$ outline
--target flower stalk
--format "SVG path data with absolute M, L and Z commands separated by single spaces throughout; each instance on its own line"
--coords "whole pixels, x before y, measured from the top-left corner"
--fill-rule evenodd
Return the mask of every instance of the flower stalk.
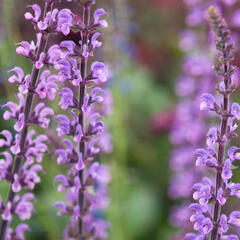
M 55 181 L 59 182 L 58 191 L 66 191 L 66 202 L 56 202 L 55 206 L 59 208 L 58 215 L 64 214 L 69 215 L 69 222 L 63 234 L 65 239 L 106 239 L 107 235 L 108 223 L 102 218 L 96 217 L 96 213 L 104 212 L 108 204 L 107 189 L 107 185 L 110 179 L 109 171 L 109 167 L 96 161 L 97 157 L 104 150 L 102 147 L 108 136 L 104 123 L 99 119 L 105 116 L 101 113 L 104 106 L 106 92 L 103 87 L 108 78 L 109 73 L 107 67 L 104 63 L 96 61 L 89 66 L 89 58 L 94 56 L 94 52 L 95 48 L 99 48 L 102 44 L 98 39 L 103 35 L 97 30 L 101 27 L 107 27 L 107 22 L 99 18 L 107 13 L 102 9 L 97 9 L 93 14 L 93 19 L 91 19 L 91 8 L 95 1 L 90 0 L 83 2 L 76 2 L 76 6 L 82 10 L 81 21 L 68 9 L 63 9 L 66 14 L 62 23 L 67 27 L 66 36 L 73 31 L 78 34 L 79 38 L 76 43 L 68 39 L 60 43 L 60 46 L 53 50 L 57 56 L 57 60 L 54 65 L 55 69 L 59 71 L 58 75 L 62 88 L 59 92 L 60 99 L 59 106 L 64 110 L 64 114 L 60 114 L 55 118 L 59 122 L 57 128 L 57 133 L 60 138 L 68 136 L 68 138 L 63 139 L 63 144 L 64 148 L 56 149 L 57 160 L 58 164 L 64 164 L 67 168 L 67 173 L 56 176 Z M 68 117 L 71 116 L 72 120 Z
M 200 106 L 200 110 L 207 110 L 215 112 L 221 121 L 220 127 L 212 127 L 207 134 L 207 149 L 196 149 L 197 158 L 196 163 L 199 166 L 204 166 L 215 172 L 215 184 L 210 178 L 204 177 L 201 183 L 196 183 L 193 187 L 194 191 L 193 196 L 194 200 L 198 200 L 199 203 L 190 204 L 190 208 L 194 212 L 190 219 L 194 224 L 194 229 L 199 234 L 190 233 L 185 236 L 185 239 L 195 240 L 200 239 L 223 240 L 239 240 L 238 236 L 228 233 L 229 228 L 235 226 L 240 227 L 239 221 L 240 211 L 234 211 L 228 216 L 222 213 L 222 208 L 226 203 L 229 197 L 235 196 L 239 198 L 239 192 L 240 184 L 232 182 L 233 171 L 232 171 L 234 162 L 240 159 L 239 148 L 235 146 L 231 146 L 227 149 L 231 139 L 237 136 L 236 132 L 237 126 L 234 120 L 240 120 L 240 108 L 239 103 L 230 103 L 230 95 L 234 92 L 235 88 L 232 82 L 232 77 L 235 69 L 232 64 L 233 58 L 233 45 L 231 42 L 231 34 L 225 21 L 221 16 L 216 8 L 209 6 L 208 13 L 208 19 L 216 39 L 216 47 L 218 51 L 217 61 L 215 68 L 217 75 L 222 80 L 218 82 L 217 87 L 218 92 L 222 95 L 221 104 L 218 104 L 214 97 L 209 94 L 202 94 L 202 102 Z M 212 207 L 210 200 L 214 203 Z
M 224 141 L 224 136 L 226 136 L 227 127 L 228 119 L 232 116 L 229 108 L 230 96 L 231 91 L 232 93 L 233 87 L 230 91 L 231 83 L 231 74 L 232 76 L 231 62 L 232 58 L 231 54 L 232 45 L 227 45 L 227 41 L 228 41 L 230 37 L 230 33 L 224 21 L 220 16 L 214 7 L 210 7 L 208 11 L 209 13 L 209 20 L 211 24 L 213 30 L 216 35 L 219 39 L 217 41 L 217 49 L 222 53 L 218 60 L 221 67 L 222 62 L 223 64 L 223 75 L 221 70 L 218 65 L 215 70 L 219 76 L 224 78 L 224 85 L 225 91 L 221 91 L 223 98 L 223 108 L 221 116 L 221 129 L 219 139 L 218 155 L 217 159 L 218 163 L 218 167 L 223 165 L 225 150 L 226 141 Z M 217 199 L 215 201 L 213 217 L 213 222 L 216 223 L 213 228 L 212 234 L 211 236 L 211 240 L 217 239 L 218 232 L 218 228 L 217 224 L 219 220 L 221 212 L 221 206 Z M 216 190 L 215 195 L 217 196 L 219 190 L 222 184 L 223 180 L 221 176 L 222 172 L 221 170 L 217 171 L 215 190 Z
M 20 143 L 19 147 L 20 149 L 18 155 L 17 153 L 14 160 L 13 175 L 18 174 L 20 174 L 19 173 L 22 163 L 24 156 L 23 152 L 26 144 L 26 140 L 29 126 L 30 122 L 30 118 L 33 100 L 34 91 L 33 93 L 33 91 L 36 87 L 36 85 L 39 74 L 40 69 L 35 66 L 37 65 L 33 65 L 31 76 L 30 84 L 26 99 L 24 106 L 24 113 L 25 119 L 24 123 L 23 128 L 20 134 Z M 42 52 L 46 52 L 46 47 L 48 42 L 49 34 L 48 32 L 46 35 L 42 35 L 37 53 L 36 59 L 39 59 Z M 9 221 L 2 219 L 1 223 L 0 232 L 0 240 L 4 240 L 8 223 Z M 12 202 L 14 198 L 15 194 L 15 193 L 12 186 L 13 182 L 13 180 L 10 185 L 9 191 L 8 193 L 7 202 L 13 203 Z M 52 11 L 53 7 L 53 2 L 49 3 L 51 2 L 46 1 L 45 4 L 43 16 L 45 19 L 47 12 Z
M 43 100 L 47 98 L 52 101 L 55 97 L 57 89 L 57 76 L 52 74 L 49 70 L 44 70 L 44 66 L 53 66 L 55 62 L 55 57 L 52 50 L 56 48 L 55 44 L 47 50 L 48 40 L 51 33 L 60 32 L 65 33 L 66 28 L 63 28 L 61 21 L 63 17 L 63 12 L 53 8 L 54 0 L 46 0 L 43 13 L 37 4 L 27 6 L 32 9 L 34 13 L 28 12 L 25 13 L 25 19 L 31 21 L 37 33 L 37 43 L 24 41 L 17 43 L 16 53 L 22 55 L 30 60 L 33 64 L 32 73 L 25 75 L 23 70 L 19 67 L 15 67 L 8 72 L 15 73 L 7 80 L 11 83 L 17 83 L 19 92 L 17 96 L 19 99 L 19 104 L 9 102 L 2 106 L 9 108 L 4 112 L 3 119 L 8 120 L 11 118 L 15 119 L 14 129 L 17 133 L 14 137 L 9 130 L 3 130 L 0 134 L 0 147 L 4 147 L 8 149 L 1 153 L 1 166 L 0 179 L 7 181 L 10 185 L 6 203 L 5 205 L 0 197 L 0 211 L 2 219 L 0 229 L 0 240 L 13 239 L 24 239 L 24 231 L 30 230 L 27 224 L 22 223 L 14 230 L 9 226 L 13 219 L 13 215 L 16 215 L 23 221 L 30 219 L 33 211 L 34 207 L 31 201 L 35 199 L 34 194 L 28 191 L 22 195 L 19 193 L 24 189 L 32 191 L 36 184 L 41 181 L 38 173 L 43 171 L 42 167 L 40 164 L 43 158 L 43 154 L 49 149 L 46 144 L 47 138 L 46 134 L 36 135 L 36 131 L 30 128 L 34 125 L 38 125 L 42 128 L 48 128 L 50 121 L 50 117 L 54 115 L 53 109 L 45 106 Z M 33 103 L 36 98 L 39 100 L 35 107 Z

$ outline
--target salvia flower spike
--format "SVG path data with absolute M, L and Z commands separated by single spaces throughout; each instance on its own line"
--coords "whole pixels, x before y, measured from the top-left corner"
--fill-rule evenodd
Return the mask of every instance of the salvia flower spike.
M 0 146 L 6 149 L 1 155 L 0 164 L 0 179 L 9 182 L 10 186 L 6 202 L 4 204 L 1 197 L 0 204 L 1 221 L 0 232 L 0 240 L 19 239 L 24 240 L 24 231 L 30 230 L 27 224 L 22 223 L 13 230 L 10 226 L 15 214 L 22 221 L 30 219 L 33 211 L 34 207 L 32 202 L 35 198 L 34 194 L 30 192 L 40 180 L 39 173 L 43 170 L 41 164 L 44 154 L 48 149 L 46 144 L 47 136 L 43 134 L 39 136 L 31 126 L 38 125 L 43 128 L 48 128 L 51 118 L 54 114 L 53 110 L 45 105 L 42 101 L 38 102 L 36 106 L 32 105 L 34 100 L 37 96 L 42 100 L 46 98 L 50 100 L 54 100 L 57 89 L 56 81 L 58 76 L 51 74 L 49 70 L 43 70 L 44 66 L 50 64 L 47 49 L 48 40 L 51 31 L 57 31 L 56 26 L 56 17 L 58 10 L 53 8 L 53 0 L 45 1 L 44 11 L 36 4 L 28 5 L 29 11 L 25 13 L 25 19 L 32 22 L 36 31 L 36 42 L 32 41 L 31 43 L 24 41 L 17 43 L 16 53 L 22 55 L 30 60 L 33 64 L 32 73 L 25 75 L 24 71 L 19 67 L 15 67 L 9 71 L 12 75 L 9 79 L 9 83 L 17 83 L 19 91 L 17 95 L 18 103 L 8 102 L 1 107 L 6 109 L 3 116 L 4 120 L 15 119 L 14 129 L 17 133 L 14 137 L 11 132 L 7 130 L 3 130 L 0 134 Z M 20 194 L 23 189 L 25 194 Z M 43 84 L 46 80 L 47 78 L 47 83 Z
M 207 167 L 216 174 L 214 182 L 210 177 L 204 177 L 200 183 L 196 183 L 193 187 L 193 199 L 199 202 L 190 205 L 190 209 L 194 212 L 190 219 L 194 224 L 194 230 L 198 233 L 188 233 L 184 239 L 197 240 L 218 240 L 222 239 L 229 240 L 239 240 L 238 236 L 227 233 L 231 227 L 240 227 L 239 221 L 240 211 L 234 211 L 228 215 L 222 213 L 222 207 L 226 204 L 229 197 L 234 196 L 239 197 L 239 190 L 240 184 L 232 182 L 233 171 L 232 171 L 234 162 L 240 159 L 239 148 L 235 146 L 228 146 L 232 138 L 236 136 L 236 132 L 237 125 L 235 121 L 240 119 L 239 112 L 240 106 L 236 103 L 230 103 L 230 97 L 235 88 L 232 80 L 232 76 L 235 70 L 232 64 L 233 56 L 233 46 L 231 42 L 231 34 L 225 21 L 221 16 L 217 9 L 213 7 L 209 7 L 208 12 L 208 19 L 210 23 L 216 39 L 216 47 L 218 51 L 217 62 L 215 68 L 219 81 L 217 87 L 218 92 L 222 97 L 220 105 L 213 96 L 206 94 L 202 96 L 202 100 L 201 109 L 215 112 L 221 121 L 221 126 L 212 127 L 207 134 L 207 145 L 206 149 L 197 149 L 196 153 L 198 165 L 203 165 Z
M 93 14 L 93 20 L 91 10 L 95 1 L 88 0 L 77 5 L 82 11 L 82 21 L 75 21 L 74 14 L 67 9 L 62 10 L 64 13 L 62 18 L 58 20 L 58 27 L 68 36 L 72 29 L 79 33 L 79 38 L 77 44 L 69 39 L 61 42 L 59 47 L 55 47 L 51 49 L 52 55 L 58 56 L 53 66 L 59 71 L 58 76 L 63 86 L 59 92 L 60 101 L 59 105 L 65 114 L 60 114 L 55 118 L 58 122 L 57 133 L 60 138 L 68 136 L 62 141 L 64 148 L 56 149 L 57 163 L 66 165 L 68 170 L 66 175 L 61 174 L 56 176 L 55 180 L 58 184 L 58 192 L 66 191 L 66 202 L 56 202 L 55 206 L 59 208 L 58 215 L 66 214 L 70 217 L 69 222 L 64 232 L 64 239 L 107 239 L 108 222 L 103 219 L 96 216 L 96 214 L 105 210 L 108 204 L 107 185 L 110 179 L 109 167 L 96 161 L 96 156 L 105 149 L 101 147 L 104 140 L 106 147 L 107 130 L 102 121 L 103 116 L 101 108 L 104 106 L 106 92 L 101 88 L 108 79 L 109 72 L 106 64 L 96 61 L 89 65 L 89 58 L 93 57 L 95 48 L 99 48 L 102 44 L 100 41 L 101 34 L 98 29 L 107 26 L 107 22 L 101 18 L 107 13 L 102 9 L 97 9 Z

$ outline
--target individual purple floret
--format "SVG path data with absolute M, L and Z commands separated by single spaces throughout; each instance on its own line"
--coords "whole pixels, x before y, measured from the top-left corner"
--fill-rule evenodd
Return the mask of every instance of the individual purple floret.
M 200 239 L 204 240 L 207 239 L 216 240 L 220 239 L 231 240 L 239 240 L 238 236 L 229 233 L 231 228 L 240 226 L 239 221 L 240 211 L 234 211 L 228 215 L 222 213 L 222 208 L 227 202 L 229 197 L 235 196 L 239 198 L 239 189 L 240 185 L 232 181 L 234 162 L 240 159 L 239 148 L 234 146 L 229 146 L 231 139 L 237 136 L 236 132 L 237 124 L 235 123 L 239 118 L 239 107 L 238 103 L 231 104 L 230 99 L 230 95 L 234 92 L 235 88 L 232 78 L 235 69 L 232 64 L 233 58 L 233 45 L 231 42 L 231 34 L 225 21 L 214 7 L 209 7 L 208 12 L 208 19 L 210 23 L 216 39 L 216 47 L 218 51 L 218 55 L 216 61 L 215 70 L 218 76 L 219 80 L 217 87 L 218 92 L 222 97 L 220 101 L 208 94 L 203 95 L 201 106 L 202 110 L 215 112 L 221 121 L 221 125 L 212 127 L 207 134 L 206 149 L 198 149 L 196 152 L 198 165 L 204 165 L 211 171 L 215 173 L 215 180 L 211 177 L 204 177 L 201 182 L 197 183 L 193 186 L 193 198 L 199 203 L 194 203 L 189 206 L 194 212 L 189 221 L 194 223 L 193 227 L 195 231 L 194 233 L 188 233 L 184 239 L 196 240 Z
M 13 127 L 16 133 L 13 133 L 7 130 L 3 130 L 0 134 L 0 146 L 6 149 L 0 155 L 0 179 L 7 181 L 10 185 L 6 203 L 0 202 L 1 223 L 0 230 L 0 240 L 25 239 L 24 235 L 24 231 L 30 231 L 28 225 L 22 223 L 13 229 L 10 225 L 16 215 L 22 221 L 30 219 L 34 209 L 33 202 L 36 198 L 30 191 L 40 182 L 40 178 L 39 174 L 43 171 L 41 164 L 44 153 L 48 151 L 47 142 L 48 140 L 46 134 L 39 135 L 32 127 L 37 125 L 43 128 L 49 128 L 50 120 L 54 114 L 53 110 L 45 105 L 42 101 L 38 102 L 36 100 L 43 100 L 47 98 L 52 101 L 55 98 L 57 87 L 56 83 L 57 79 L 57 75 L 52 75 L 49 70 L 43 70 L 45 65 L 52 65 L 47 49 L 48 41 L 50 33 L 59 31 L 56 25 L 56 17 L 60 14 L 57 9 L 53 9 L 54 0 L 46 0 L 43 13 L 38 4 L 28 5 L 29 12 L 25 13 L 25 19 L 31 21 L 36 31 L 36 42 L 32 41 L 31 42 L 23 41 L 17 44 L 16 53 L 22 55 L 30 60 L 33 65 L 32 73 L 25 75 L 24 71 L 19 67 L 15 67 L 8 71 L 11 75 L 8 82 L 18 84 L 18 93 L 17 95 L 18 103 L 8 102 L 1 107 L 5 110 L 3 117 L 6 120 L 13 119 L 17 120 Z M 32 102 L 37 102 L 36 106 Z
M 58 79 L 62 87 L 58 94 L 60 98 L 59 106 L 64 112 L 55 117 L 58 124 L 56 129 L 59 138 L 64 138 L 62 142 L 63 147 L 56 150 L 57 160 L 58 164 L 67 166 L 67 173 L 56 176 L 55 180 L 59 192 L 65 192 L 66 196 L 66 202 L 56 202 L 54 206 L 58 208 L 58 215 L 69 215 L 69 222 L 63 233 L 64 239 L 68 240 L 73 239 L 107 239 L 109 224 L 101 217 L 108 205 L 108 190 L 107 186 L 110 180 L 110 171 L 109 167 L 96 161 L 97 156 L 104 151 L 108 152 L 112 149 L 111 144 L 111 140 L 106 127 L 103 122 L 104 115 L 109 111 L 109 106 L 104 105 L 108 102 L 107 93 L 103 88 L 104 83 L 109 79 L 109 71 L 107 65 L 98 61 L 92 61 L 90 66 L 88 58 L 93 57 L 95 48 L 99 48 L 102 44 L 100 40 L 102 36 L 98 29 L 101 27 L 107 27 L 107 22 L 101 18 L 107 13 L 102 9 L 97 9 L 91 18 L 91 10 L 96 1 L 90 0 L 76 5 L 82 12 L 82 19 L 80 22 L 75 15 L 67 9 L 62 10 L 58 15 L 57 22 L 57 29 L 67 36 L 73 30 L 79 34 L 79 38 L 77 43 L 67 39 L 49 50 L 50 60 L 55 68 L 58 72 Z

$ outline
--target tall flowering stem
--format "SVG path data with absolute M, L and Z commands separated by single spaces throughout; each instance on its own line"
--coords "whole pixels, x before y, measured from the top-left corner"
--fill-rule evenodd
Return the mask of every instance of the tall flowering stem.
M 212 29 L 216 37 L 216 46 L 219 53 L 217 58 L 217 62 L 215 69 L 218 77 L 223 79 L 217 84 L 217 90 L 222 96 L 221 104 L 219 105 L 213 96 L 209 94 L 203 94 L 200 109 L 213 111 L 218 115 L 221 120 L 221 124 L 220 128 L 212 127 L 207 134 L 207 149 L 197 149 L 196 154 L 198 155 L 196 163 L 201 166 L 203 165 L 216 172 L 215 185 L 210 178 L 204 177 L 201 183 L 196 183 L 193 187 L 194 191 L 193 198 L 199 201 L 199 204 L 195 203 L 189 206 L 194 212 L 190 219 L 194 224 L 194 228 L 199 234 L 191 233 L 187 234 L 185 239 L 195 239 L 228 240 L 235 240 L 239 239 L 237 235 L 228 234 L 229 226 L 235 226 L 240 227 L 239 219 L 240 215 L 240 211 L 234 211 L 228 216 L 222 213 L 222 206 L 226 204 L 228 198 L 232 196 L 240 197 L 239 193 L 240 185 L 232 182 L 231 179 L 233 174 L 232 169 L 234 161 L 240 159 L 239 148 L 234 146 L 229 147 L 227 151 L 227 145 L 233 137 L 237 137 L 235 131 L 238 125 L 234 123 L 235 119 L 240 120 L 240 106 L 236 103 L 230 104 L 230 95 L 234 92 L 235 88 L 232 82 L 232 76 L 235 70 L 232 64 L 233 56 L 233 46 L 230 42 L 230 32 L 225 21 L 214 7 L 209 7 L 208 12 L 208 19 L 211 24 Z M 225 151 L 228 157 L 225 160 Z M 213 207 L 210 203 L 211 199 L 213 202 Z
M 67 148 L 56 149 L 57 163 L 67 165 L 67 175 L 57 175 L 54 181 L 61 182 L 58 186 L 58 191 L 66 191 L 66 202 L 56 202 L 55 206 L 60 208 L 58 215 L 66 214 L 70 216 L 69 222 L 64 232 L 64 239 L 103 239 L 107 238 L 107 233 L 108 223 L 101 217 L 97 217 L 98 213 L 102 213 L 106 208 L 108 204 L 107 189 L 107 184 L 110 179 L 109 170 L 108 166 L 98 163 L 96 159 L 100 152 L 106 150 L 106 145 L 109 141 L 109 136 L 103 122 L 99 119 L 103 117 L 108 106 L 105 106 L 107 93 L 102 88 L 108 77 L 108 68 L 104 63 L 96 61 L 89 66 L 89 58 L 94 55 L 94 50 L 103 44 L 98 40 L 102 35 L 98 29 L 101 27 L 107 27 L 107 22 L 99 18 L 107 13 L 102 9 L 97 9 L 93 14 L 93 19 L 91 19 L 91 9 L 95 2 L 94 0 L 89 0 L 82 2 L 78 2 L 77 7 L 82 9 L 82 14 L 81 19 L 68 9 L 64 9 L 65 13 L 65 17 L 62 22 L 67 36 L 72 30 L 79 34 L 79 38 L 77 43 L 70 40 L 66 40 L 60 43 L 60 47 L 56 47 L 53 51 L 58 55 L 58 59 L 54 65 L 59 72 L 59 80 L 63 87 L 59 93 L 60 99 L 59 106 L 66 112 L 57 116 L 56 119 L 59 123 L 57 127 L 58 137 L 63 137 L 70 136 L 63 140 L 63 145 Z M 72 116 L 73 120 L 69 120 L 69 115 Z
M 23 154 L 26 143 L 27 135 L 30 121 L 30 117 L 33 99 L 34 91 L 32 91 L 36 88 L 36 84 L 39 74 L 40 68 L 35 65 L 37 64 L 33 65 L 31 77 L 27 95 L 24 106 L 24 108 L 22 116 L 22 122 L 18 123 L 21 125 L 19 145 L 19 152 L 15 155 L 14 164 L 12 175 L 16 177 L 19 173 L 24 155 Z M 46 47 L 48 38 L 48 34 L 41 36 L 39 45 L 37 51 L 36 59 L 39 59 L 41 54 L 46 50 Z M 9 220 L 3 218 L 2 223 L 1 221 L 0 236 L 0 240 L 4 240 L 6 232 L 6 230 Z M 7 201 L 7 203 L 11 203 L 12 204 L 15 194 L 13 187 L 14 181 L 12 181 L 10 185 Z M 45 5 L 43 16 L 45 19 L 47 12 L 51 11 L 53 4 L 54 3 L 46 2 Z
M 13 219 L 13 215 L 17 215 L 21 221 L 30 219 L 33 211 L 34 207 L 31 201 L 35 199 L 34 194 L 28 191 L 21 196 L 20 193 L 23 190 L 33 190 L 36 184 L 40 182 L 39 172 L 43 170 L 40 164 L 43 158 L 43 154 L 49 149 L 46 144 L 47 138 L 46 134 L 36 135 L 36 131 L 30 127 L 37 125 L 43 128 L 48 128 L 50 121 L 50 117 L 54 115 L 53 109 L 45 106 L 44 99 L 53 100 L 55 97 L 57 89 L 57 75 L 52 75 L 49 70 L 44 70 L 44 66 L 53 66 L 55 62 L 54 48 L 56 50 L 56 45 L 47 49 L 49 36 L 52 33 L 60 32 L 66 34 L 61 22 L 64 17 L 64 12 L 53 8 L 53 5 L 56 0 L 45 0 L 45 5 L 43 13 L 40 7 L 36 4 L 27 6 L 32 10 L 25 13 L 25 19 L 32 22 L 36 31 L 37 41 L 30 42 L 24 41 L 17 43 L 16 53 L 22 55 L 30 60 L 33 64 L 32 73 L 25 76 L 24 71 L 19 67 L 15 67 L 8 72 L 15 73 L 7 80 L 11 83 L 17 83 L 19 91 L 17 95 L 19 99 L 19 104 L 9 102 L 1 107 L 8 108 L 4 113 L 3 117 L 6 121 L 12 118 L 18 121 L 14 124 L 14 129 L 17 133 L 14 137 L 10 131 L 4 129 L 0 134 L 0 147 L 8 149 L 1 153 L 0 166 L 0 179 L 9 182 L 10 186 L 6 203 L 5 205 L 0 197 L 0 211 L 2 219 L 0 229 L 0 240 L 20 239 L 24 239 L 24 231 L 29 230 L 28 225 L 22 223 L 14 230 L 9 226 Z M 36 99 L 37 105 L 32 106 Z
M 231 77 L 234 71 L 233 67 L 231 66 L 231 62 L 233 59 L 232 51 L 233 47 L 232 45 L 228 43 L 230 37 L 230 33 L 227 27 L 225 22 L 218 13 L 215 8 L 209 8 L 209 20 L 212 26 L 212 28 L 217 38 L 217 48 L 220 53 L 218 57 L 218 64 L 215 68 L 217 73 L 220 77 L 223 77 L 223 81 L 219 92 L 223 95 L 223 102 L 219 114 L 221 117 L 221 129 L 219 137 L 218 135 L 219 141 L 217 160 L 218 165 L 220 168 L 217 172 L 215 190 L 215 195 L 217 196 L 219 190 L 222 186 L 223 182 L 222 176 L 223 170 L 221 167 L 224 163 L 224 157 L 226 141 L 225 140 L 227 132 L 227 126 L 229 118 L 232 116 L 229 108 L 230 102 L 230 94 L 233 92 L 234 88 L 232 84 Z M 220 217 L 221 211 L 221 205 L 219 201 L 215 198 L 215 202 L 213 218 L 213 222 L 218 223 Z M 218 225 L 216 224 L 213 229 L 211 238 L 212 240 L 217 239 L 218 231 Z

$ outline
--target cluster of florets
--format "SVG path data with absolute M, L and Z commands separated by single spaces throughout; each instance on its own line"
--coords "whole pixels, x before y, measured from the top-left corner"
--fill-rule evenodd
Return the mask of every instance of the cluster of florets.
M 240 227 L 239 219 L 240 215 L 240 211 L 234 211 L 228 216 L 221 213 L 221 207 L 226 204 L 228 198 L 234 196 L 239 198 L 240 184 L 232 183 L 233 170 L 235 161 L 240 159 L 239 147 L 231 146 L 228 149 L 226 158 L 224 153 L 227 149 L 227 145 L 229 144 L 231 139 L 237 136 L 236 132 L 237 126 L 236 120 L 240 120 L 240 107 L 238 103 L 230 104 L 230 96 L 235 88 L 232 82 L 232 76 L 234 72 L 234 68 L 231 63 L 233 58 L 233 46 L 230 42 L 230 33 L 225 22 L 214 7 L 210 7 L 208 14 L 209 20 L 216 37 L 216 45 L 219 52 L 215 69 L 218 76 L 224 79 L 219 82 L 217 87 L 218 91 L 222 96 L 222 100 L 221 105 L 211 94 L 203 94 L 200 106 L 200 110 L 206 110 L 215 112 L 221 120 L 221 127 L 215 126 L 208 131 L 206 143 L 207 149 L 197 149 L 196 152 L 197 157 L 196 162 L 196 166 L 203 166 L 213 171 L 216 175 L 215 183 L 211 177 L 204 177 L 201 182 L 197 183 L 193 186 L 193 199 L 199 202 L 190 205 L 190 209 L 194 212 L 190 219 L 194 224 L 194 230 L 199 234 L 191 233 L 187 234 L 185 238 L 193 240 L 204 239 L 211 235 L 211 239 L 216 239 L 235 240 L 240 239 L 235 235 L 229 235 L 228 231 L 231 226 L 235 226 Z M 215 203 L 212 206 L 211 202 Z
M 189 197 L 192 191 L 192 184 L 199 181 L 206 172 L 206 165 L 197 163 L 198 167 L 194 167 L 195 164 L 194 149 L 205 144 L 204 136 L 207 132 L 206 125 L 209 123 L 206 120 L 207 114 L 202 111 L 198 111 L 196 105 L 199 105 L 198 101 L 194 101 L 204 92 L 211 92 L 213 89 L 212 82 L 216 81 L 210 69 L 211 65 L 212 53 L 209 48 L 212 44 L 207 45 L 206 42 L 213 39 L 206 35 L 206 40 L 202 41 L 200 29 L 206 24 L 206 10 L 209 6 L 214 4 L 220 11 L 226 13 L 232 30 L 234 30 L 231 42 L 235 43 L 239 38 L 236 27 L 240 25 L 239 3 L 234 0 L 207 1 L 203 0 L 195 1 L 183 0 L 187 8 L 186 23 L 189 28 L 181 33 L 180 44 L 180 49 L 184 51 L 186 56 L 184 60 L 183 69 L 184 75 L 180 77 L 177 86 L 176 94 L 180 97 L 181 101 L 176 110 L 176 120 L 171 135 L 171 142 L 178 148 L 173 151 L 170 163 L 170 166 L 174 173 L 171 180 L 169 192 L 172 199 L 183 199 L 183 205 L 175 206 L 170 217 L 171 224 L 179 228 L 181 230 L 175 234 L 173 239 L 182 239 L 186 232 L 191 231 L 193 224 L 189 219 L 189 215 L 194 211 L 187 207 L 189 204 Z M 218 87 L 219 91 L 225 91 L 223 81 Z M 236 80 L 237 72 L 231 75 L 232 80 Z M 205 108 L 205 103 L 201 103 L 201 110 Z M 233 207 L 228 205 L 227 208 L 229 212 Z M 202 96 L 202 99 L 208 98 L 208 94 Z M 239 105 L 233 104 L 233 107 L 237 109 Z M 231 138 L 236 135 L 233 130 Z M 198 46 L 200 46 L 200 53 L 197 52 Z M 217 63 L 216 71 L 218 67 L 222 63 Z M 223 11 L 226 7 L 230 11 Z M 196 65 L 196 58 L 200 62 Z M 213 115 L 213 111 L 211 111 L 211 116 Z M 205 69 L 208 71 L 203 71 Z
M 19 67 L 15 67 L 8 72 L 14 73 L 9 79 L 9 83 L 16 83 L 18 86 L 18 92 L 17 97 L 20 103 L 9 102 L 3 105 L 2 108 L 7 108 L 3 116 L 4 120 L 15 119 L 14 130 L 18 133 L 14 134 L 7 130 L 3 130 L 0 134 L 0 147 L 4 147 L 5 151 L 1 153 L 0 166 L 1 171 L 0 176 L 1 181 L 4 179 L 11 184 L 6 204 L 0 201 L 0 213 L 2 214 L 1 235 L 1 239 L 7 240 L 10 239 L 24 239 L 24 231 L 30 228 L 25 224 L 20 224 L 14 231 L 9 225 L 13 219 L 13 215 L 17 215 L 22 221 L 30 219 L 34 208 L 32 201 L 36 198 L 30 192 L 20 195 L 21 190 L 33 190 L 36 184 L 40 182 L 39 173 L 43 171 L 41 164 L 43 158 L 43 154 L 48 151 L 47 142 L 47 136 L 43 134 L 39 135 L 32 129 L 28 129 L 32 126 L 37 125 L 45 129 L 49 127 L 50 119 L 54 114 L 53 110 L 45 105 L 41 100 L 47 99 L 54 100 L 57 89 L 57 76 L 51 74 L 49 70 L 43 70 L 38 80 L 39 71 L 43 69 L 45 65 L 48 65 L 48 55 L 45 51 L 48 35 L 51 30 L 53 22 L 56 22 L 57 9 L 51 10 L 52 3 L 46 3 L 43 15 L 39 6 L 35 4 L 30 6 L 34 13 L 26 12 L 25 18 L 32 21 L 36 27 L 37 35 L 37 42 L 31 42 L 23 41 L 17 44 L 16 53 L 27 57 L 33 64 L 33 68 L 32 75 L 29 74 L 25 75 L 23 70 Z M 40 101 L 33 108 L 33 97 L 39 96 Z
M 109 72 L 108 68 L 104 63 L 96 61 L 91 64 L 90 71 L 87 73 L 87 66 L 88 58 L 92 56 L 95 48 L 99 48 L 102 44 L 99 39 L 102 35 L 98 30 L 99 27 L 106 27 L 108 23 L 100 18 L 107 13 L 102 9 L 98 9 L 94 12 L 92 21 L 83 19 L 82 21 L 75 21 L 74 14 L 67 9 L 62 9 L 63 17 L 59 17 L 61 24 L 57 21 L 57 29 L 63 29 L 63 33 L 67 35 L 73 29 L 80 34 L 78 43 L 68 40 L 63 41 L 58 45 L 52 46 L 49 50 L 49 59 L 53 66 L 58 72 L 58 79 L 62 87 L 58 94 L 60 98 L 59 106 L 65 112 L 56 116 L 55 119 L 58 123 L 56 130 L 59 138 L 68 137 L 63 139 L 62 144 L 63 147 L 56 150 L 57 160 L 58 164 L 67 166 L 67 173 L 56 176 L 55 182 L 59 182 L 58 191 L 66 193 L 66 202 L 56 202 L 55 206 L 59 208 L 58 215 L 66 214 L 70 216 L 69 223 L 64 232 L 64 239 L 77 239 L 83 235 L 99 239 L 103 239 L 107 238 L 108 223 L 102 218 L 96 217 L 96 213 L 104 211 L 108 205 L 108 194 L 107 185 L 110 180 L 110 171 L 108 166 L 95 161 L 97 155 L 104 150 L 104 145 L 106 151 L 112 150 L 109 141 L 109 136 L 102 120 L 104 116 L 104 111 L 98 111 L 104 103 L 107 92 L 102 87 L 109 77 Z M 83 11 L 86 11 L 90 20 L 90 8 L 94 1 L 90 1 L 82 5 Z M 80 229 L 79 222 L 83 222 L 84 229 Z M 83 197 L 79 199 L 81 193 Z

